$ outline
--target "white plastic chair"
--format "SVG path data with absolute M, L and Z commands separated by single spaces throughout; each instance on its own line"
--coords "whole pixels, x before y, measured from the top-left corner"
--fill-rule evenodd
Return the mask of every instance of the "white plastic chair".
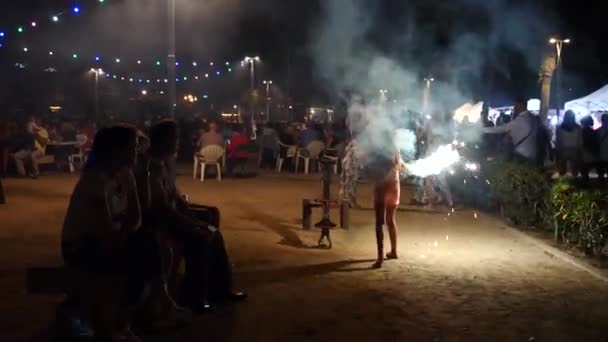
M 77 159 L 80 169 L 86 161 L 86 157 L 82 147 L 88 142 L 88 137 L 83 134 L 79 134 L 75 137 L 78 142 L 78 153 L 68 155 L 69 172 L 71 173 L 75 172 L 75 165 Z
M 221 182 L 221 162 L 224 155 L 225 151 L 221 146 L 215 145 L 211 145 L 203 148 L 194 157 L 193 178 L 196 179 L 199 165 L 201 174 L 200 177 L 200 181 L 203 182 L 205 178 L 205 171 L 207 165 L 215 165 L 216 167 L 217 180 Z
M 288 145 L 283 143 L 279 141 L 278 143 L 279 145 L 279 152 L 277 157 L 277 161 L 276 168 L 277 172 L 281 172 L 284 161 L 284 159 L 291 159 L 295 158 L 297 151 L 297 146 L 293 145 Z M 285 158 L 282 157 L 280 151 L 282 148 L 286 149 L 286 153 Z
M 295 164 L 295 170 L 297 174 L 299 164 L 299 160 L 302 159 L 304 160 L 304 170 L 306 175 L 309 172 L 310 160 L 318 160 L 318 158 L 321 153 L 325 148 L 325 144 L 320 141 L 312 141 L 307 147 L 303 149 L 299 149 L 297 153 Z

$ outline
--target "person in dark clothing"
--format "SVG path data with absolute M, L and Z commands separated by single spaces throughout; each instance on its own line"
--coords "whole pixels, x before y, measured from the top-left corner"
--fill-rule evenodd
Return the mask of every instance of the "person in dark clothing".
M 600 151 L 599 138 L 597 132 L 593 129 L 594 121 L 590 115 L 581 120 L 582 132 L 582 165 L 581 172 L 583 179 L 589 179 L 589 174 L 592 168 L 596 168 L 596 164 L 599 158 Z
M 154 237 L 141 228 L 141 211 L 133 170 L 136 157 L 136 132 L 132 127 L 118 126 L 101 130 L 96 136 L 91 155 L 84 171 L 72 194 L 63 227 L 61 248 L 65 266 L 74 275 L 69 285 L 68 302 L 92 323 L 98 341 L 113 341 L 117 339 L 128 341 L 139 341 L 129 328 L 130 312 L 139 302 L 146 284 L 162 274 L 159 250 Z
M 232 272 L 222 235 L 219 231 L 219 212 L 217 208 L 193 205 L 187 202 L 177 189 L 175 182 L 174 162 L 178 138 L 177 126 L 174 121 L 167 120 L 159 123 L 150 129 L 150 146 L 147 158 L 148 189 L 141 191 L 150 200 L 144 212 L 144 222 L 152 224 L 168 236 L 170 242 L 182 248 L 186 265 L 186 273 L 178 294 L 178 303 L 196 312 L 209 311 L 211 301 L 218 301 L 226 299 L 241 300 L 247 298 L 245 293 L 232 291 Z

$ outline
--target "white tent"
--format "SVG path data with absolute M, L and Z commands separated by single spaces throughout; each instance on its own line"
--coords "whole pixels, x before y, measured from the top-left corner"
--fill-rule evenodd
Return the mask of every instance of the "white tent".
M 608 85 L 605 86 L 589 95 L 582 98 L 570 101 L 565 104 L 565 110 L 571 110 L 575 112 L 577 117 L 586 116 L 595 112 L 608 111 Z

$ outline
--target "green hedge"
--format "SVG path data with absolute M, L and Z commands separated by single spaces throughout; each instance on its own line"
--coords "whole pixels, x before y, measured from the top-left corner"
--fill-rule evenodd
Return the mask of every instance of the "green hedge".
M 546 202 L 544 220 L 545 226 L 553 230 L 556 239 L 575 246 L 589 254 L 598 254 L 606 241 L 608 233 L 608 218 L 605 211 L 608 197 L 608 193 L 603 190 L 589 189 L 571 182 L 560 180 L 555 183 L 546 197 Z
M 578 248 L 589 254 L 598 254 L 608 239 L 608 216 L 605 211 L 608 207 L 608 191 L 597 184 L 590 185 L 573 181 L 561 180 L 553 182 L 542 169 L 518 164 L 502 162 L 489 162 L 482 165 L 481 179 L 474 186 L 460 187 L 455 190 L 464 198 L 475 198 L 479 196 L 483 196 L 483 209 L 500 208 L 502 215 L 518 225 L 534 226 L 551 231 L 556 240 Z M 470 201 L 465 201 L 469 204 L 475 204 Z

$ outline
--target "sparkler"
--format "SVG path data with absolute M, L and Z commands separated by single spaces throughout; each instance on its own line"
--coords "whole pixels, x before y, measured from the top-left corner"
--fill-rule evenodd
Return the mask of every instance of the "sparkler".
M 428 157 L 414 161 L 407 165 L 407 172 L 415 176 L 422 177 L 426 177 L 439 174 L 443 171 L 449 168 L 456 163 L 460 161 L 460 155 L 456 149 L 451 144 L 440 146 L 437 150 Z

